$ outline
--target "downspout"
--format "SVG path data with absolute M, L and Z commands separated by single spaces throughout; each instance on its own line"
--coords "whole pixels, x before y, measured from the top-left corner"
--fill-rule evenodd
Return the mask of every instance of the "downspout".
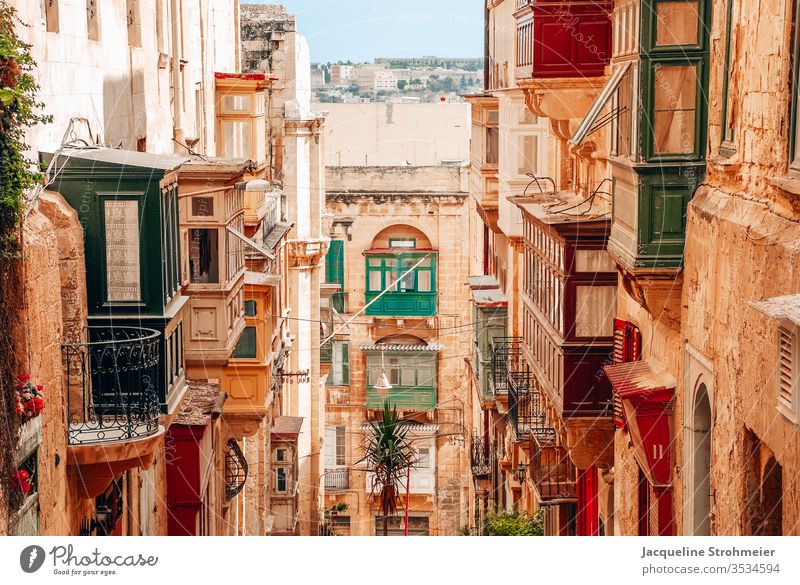
M 490 66 L 489 59 L 490 54 L 489 50 L 490 36 L 490 10 L 487 2 L 484 11 L 484 91 L 488 91 L 489 87 Z
M 183 92 L 181 70 L 181 61 L 182 57 L 181 50 L 181 23 L 180 0 L 171 0 L 172 26 L 172 66 L 173 88 L 173 121 L 174 127 L 173 138 L 177 143 L 175 147 L 176 154 L 184 149 L 185 139 L 183 125 Z

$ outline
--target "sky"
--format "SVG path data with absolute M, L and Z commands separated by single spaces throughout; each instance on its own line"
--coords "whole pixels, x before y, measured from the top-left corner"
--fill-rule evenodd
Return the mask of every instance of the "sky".
M 376 57 L 436 55 L 455 57 L 479 57 L 483 55 L 483 12 L 484 0 L 402 0 L 393 2 L 381 0 L 246 0 L 251 3 L 282 3 L 297 19 L 298 31 L 309 40 L 312 62 L 335 62 L 339 60 L 358 62 L 371 61 Z

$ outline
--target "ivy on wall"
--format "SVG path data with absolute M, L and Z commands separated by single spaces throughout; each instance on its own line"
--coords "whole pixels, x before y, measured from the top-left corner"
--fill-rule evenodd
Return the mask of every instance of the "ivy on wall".
M 37 99 L 38 86 L 32 74 L 35 64 L 30 53 L 30 47 L 19 38 L 17 30 L 25 26 L 19 19 L 15 9 L 4 0 L 0 0 L 0 501 L 6 504 L 9 511 L 15 507 L 14 489 L 9 493 L 8 487 L 16 471 L 16 450 L 19 422 L 15 407 L 15 373 L 19 365 L 19 347 L 15 347 L 14 336 L 19 327 L 22 304 L 22 272 L 19 228 L 22 217 L 25 193 L 41 178 L 34 163 L 26 157 L 25 133 L 33 126 L 50 121 L 50 117 L 39 114 L 42 105 Z

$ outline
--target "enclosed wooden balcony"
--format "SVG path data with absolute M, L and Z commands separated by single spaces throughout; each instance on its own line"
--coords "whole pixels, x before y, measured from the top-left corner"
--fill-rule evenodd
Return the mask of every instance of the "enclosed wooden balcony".
M 544 440 L 532 434 L 530 439 L 531 461 L 530 466 L 532 479 L 537 495 L 540 504 L 552 505 L 577 501 L 576 486 L 576 469 L 569 457 L 566 449 L 552 440 Z
M 161 443 L 164 427 L 159 424 L 160 404 L 156 383 L 160 363 L 159 352 L 160 333 L 154 330 L 130 327 L 89 328 L 86 342 L 63 345 L 62 352 L 64 362 L 68 413 L 67 430 L 68 462 L 79 475 L 82 495 L 87 498 L 93 498 L 103 491 L 118 473 L 134 467 L 149 467 Z
M 602 76 L 611 56 L 611 13 L 614 3 L 610 1 L 517 0 L 517 38 L 516 73 L 517 79 L 566 78 L 582 78 Z

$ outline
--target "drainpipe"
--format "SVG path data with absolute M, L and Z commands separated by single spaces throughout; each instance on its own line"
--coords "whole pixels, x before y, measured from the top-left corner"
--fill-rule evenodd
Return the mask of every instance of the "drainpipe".
M 484 11 L 485 15 L 484 28 L 484 90 L 488 92 L 489 86 L 489 77 L 490 73 L 489 54 L 490 32 L 490 10 L 487 2 Z
M 174 126 L 173 137 L 176 142 L 179 142 L 175 146 L 176 153 L 182 151 L 185 140 L 183 125 L 183 92 L 181 70 L 181 38 L 182 40 L 181 21 L 180 0 L 171 0 L 172 26 L 172 59 L 173 95 L 173 120 Z

